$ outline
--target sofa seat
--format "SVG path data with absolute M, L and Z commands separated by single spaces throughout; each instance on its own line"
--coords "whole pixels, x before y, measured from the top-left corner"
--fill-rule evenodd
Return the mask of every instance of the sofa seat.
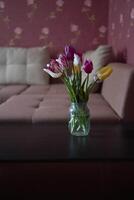
M 15 95 L 24 94 L 46 94 L 49 87 L 49 85 L 43 86 L 45 85 L 21 85 L 17 84 L 19 85 L 0 85 L 0 104 L 4 102 L 11 97 Z
M 90 95 L 90 100 L 89 98 L 88 104 L 90 111 L 91 118 L 91 122 L 97 124 L 95 123 L 104 124 L 102 123 L 107 124 L 111 123 L 109 124 L 119 123 L 121 119 L 114 111 L 111 107 L 103 97 L 100 93 L 94 93 Z
M 13 92 L 11 96 L 4 102 L 0 104 L 0 123 L 9 122 L 19 123 L 18 122 L 22 123 L 24 122 L 32 124 L 37 124 L 41 123 L 46 124 L 63 123 L 67 123 L 68 114 L 68 110 L 70 105 L 70 101 L 64 85 L 62 84 L 55 84 L 53 85 L 44 86 L 40 85 L 24 86 L 24 85 L 16 87 L 16 85 L 13 91 L 13 86 L 11 87 Z M 121 120 L 118 116 L 108 104 L 104 98 L 102 97 L 101 93 L 95 94 L 95 93 L 90 95 L 89 101 L 88 103 L 90 111 L 91 119 L 92 123 L 117 123 Z
M 2 103 L 12 96 L 15 95 L 19 94 L 25 90 L 26 88 L 27 90 L 27 85 L 0 85 L 0 103 Z

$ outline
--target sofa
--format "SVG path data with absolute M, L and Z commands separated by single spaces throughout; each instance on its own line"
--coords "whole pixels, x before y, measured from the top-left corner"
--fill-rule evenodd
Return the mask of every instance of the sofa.
M 62 124 L 64 129 L 66 127 L 68 115 L 68 110 L 70 103 L 65 87 L 62 83 L 53 82 L 49 79 L 48 75 L 44 73 L 42 67 L 48 63 L 50 58 L 47 47 L 25 48 L 1 47 L 0 50 L 0 127 L 8 128 L 4 124 L 25 124 L 32 125 L 44 124 L 44 131 L 46 131 L 52 126 L 58 124 Z M 113 73 L 108 79 L 104 81 L 99 92 L 92 93 L 90 95 L 88 103 L 90 111 L 91 120 L 91 124 L 109 124 L 132 123 L 134 122 L 134 113 L 132 109 L 132 105 L 134 100 L 134 67 L 127 64 L 113 62 L 109 64 L 113 69 Z
M 49 62 L 49 57 L 47 49 L 33 48 L 28 49 L 4 48 L 0 47 L 0 52 L 0 159 L 1 163 L 0 165 L 1 179 L 0 183 L 1 191 L 1 196 L 6 197 L 16 196 L 33 197 L 42 195 L 55 192 L 72 192 L 78 196 L 79 194 L 78 190 L 82 192 L 90 192 L 90 196 L 96 194 L 112 195 L 114 191 L 119 192 L 123 190 L 133 191 L 133 163 L 121 162 L 112 162 L 110 158 L 116 156 L 130 154 L 130 159 L 133 154 L 133 138 L 131 134 L 123 135 L 118 132 L 110 132 L 106 131 L 104 134 L 100 131 L 97 135 L 91 134 L 92 137 L 74 138 L 68 134 L 67 125 L 68 109 L 70 102 L 64 85 L 53 79 L 49 79 L 45 73 L 42 73 L 42 66 Z M 134 120 L 133 104 L 134 100 L 134 67 L 123 63 L 109 62 L 110 66 L 114 69 L 111 76 L 103 82 L 100 89 L 90 95 L 88 103 L 90 111 L 91 121 L 91 127 L 95 125 L 97 127 L 103 124 L 103 128 L 111 125 L 111 129 L 123 123 L 129 123 L 133 124 Z M 105 156 L 110 155 L 108 160 L 105 161 L 100 159 L 96 161 L 96 152 L 100 157 L 101 153 Z M 87 149 L 89 152 L 89 162 L 81 162 L 86 156 Z M 76 157 L 81 159 L 77 160 L 78 162 L 69 162 L 72 157 L 75 161 Z M 55 161 L 62 161 L 65 163 Z

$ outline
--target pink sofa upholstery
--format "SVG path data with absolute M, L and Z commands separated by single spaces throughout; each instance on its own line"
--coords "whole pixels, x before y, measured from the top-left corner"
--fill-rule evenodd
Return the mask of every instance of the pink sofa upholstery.
M 63 84 L 51 84 L 46 86 L 42 85 L 0 85 L 0 125 L 6 122 L 17 123 L 24 123 L 36 124 L 40 123 L 47 124 L 51 123 L 51 124 L 59 122 L 62 123 L 66 123 L 68 115 L 68 109 L 70 102 L 67 93 Z M 113 74 L 108 79 L 104 81 L 101 92 L 91 94 L 88 102 L 90 111 L 91 119 L 91 123 L 102 123 L 109 124 L 125 122 L 134 122 L 134 113 L 132 109 L 132 105 L 134 101 L 134 67 L 127 64 L 117 63 L 111 63 L 113 70 Z

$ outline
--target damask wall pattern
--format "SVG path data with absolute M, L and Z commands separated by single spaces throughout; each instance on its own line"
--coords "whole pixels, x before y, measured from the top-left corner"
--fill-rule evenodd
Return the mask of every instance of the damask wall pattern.
M 62 50 L 66 44 L 71 44 L 79 50 L 83 52 L 87 50 L 96 48 L 100 44 L 104 44 L 107 42 L 108 14 L 108 0 L 100 0 L 99 5 L 97 0 L 33 0 L 0 0 L 0 46 L 39 46 L 48 45 L 51 51 L 51 54 L 54 55 Z
M 109 3 L 109 33 L 108 35 L 109 43 L 113 46 L 114 52 L 118 60 L 121 61 L 126 62 L 130 64 L 134 64 L 134 0 L 110 0 Z

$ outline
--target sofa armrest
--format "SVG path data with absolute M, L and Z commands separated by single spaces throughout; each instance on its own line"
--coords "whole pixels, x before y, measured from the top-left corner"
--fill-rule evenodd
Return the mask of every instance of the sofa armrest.
M 134 66 L 128 64 L 120 63 L 110 63 L 110 65 L 113 69 L 113 73 L 112 74 L 108 79 L 104 81 L 102 87 L 102 92 L 101 90 L 102 95 L 109 104 L 118 115 L 124 122 L 134 122 L 134 113 L 133 109 L 134 95 Z

